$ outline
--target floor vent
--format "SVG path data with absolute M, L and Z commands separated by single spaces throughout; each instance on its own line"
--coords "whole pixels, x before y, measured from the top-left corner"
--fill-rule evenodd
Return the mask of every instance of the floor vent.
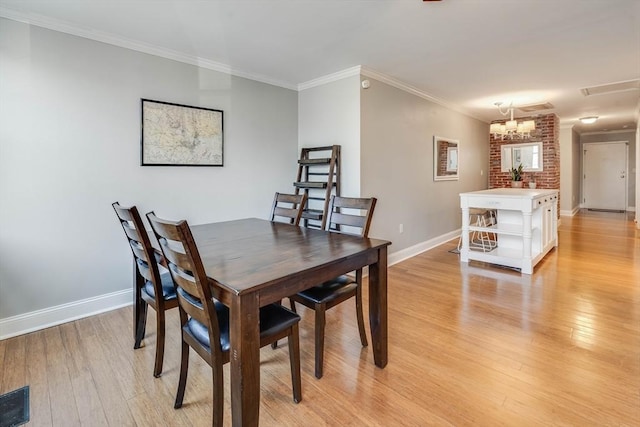
M 624 210 L 606 209 L 588 208 L 589 211 L 600 212 L 619 213 L 623 213 L 626 211 Z
M 2 395 L 0 397 L 0 427 L 18 426 L 27 423 L 29 420 L 29 385 Z

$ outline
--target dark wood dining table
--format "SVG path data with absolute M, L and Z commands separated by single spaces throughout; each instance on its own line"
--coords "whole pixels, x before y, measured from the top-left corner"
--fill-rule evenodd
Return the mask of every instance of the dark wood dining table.
M 214 296 L 230 308 L 230 333 L 231 349 L 230 372 L 232 419 L 233 426 L 257 426 L 259 422 L 260 376 L 259 307 L 272 303 L 322 282 L 362 267 L 369 266 L 369 313 L 374 364 L 383 369 L 388 363 L 387 316 L 387 251 L 388 241 L 347 235 L 253 218 L 192 226 L 192 231 L 207 273 Z

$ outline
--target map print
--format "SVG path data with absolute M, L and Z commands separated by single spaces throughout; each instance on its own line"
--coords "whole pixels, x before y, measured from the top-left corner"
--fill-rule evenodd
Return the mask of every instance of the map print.
M 196 165 L 223 166 L 223 146 L 222 111 L 177 105 L 147 100 L 142 100 L 143 129 L 142 134 L 142 165 Z

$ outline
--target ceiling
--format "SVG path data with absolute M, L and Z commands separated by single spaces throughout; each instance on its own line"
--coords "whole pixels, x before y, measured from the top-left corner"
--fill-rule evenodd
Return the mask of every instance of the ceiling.
M 584 88 L 631 81 L 637 88 L 640 77 L 640 0 L 446 0 L 431 3 L 418 0 L 162 0 L 0 0 L 0 16 L 160 54 L 289 88 L 298 89 L 324 76 L 361 66 L 486 122 L 503 118 L 493 104 L 499 101 L 516 106 L 549 103 L 554 107 L 538 112 L 558 114 L 562 126 L 573 126 L 578 132 L 635 129 L 639 110 L 640 89 L 586 96 L 580 90 Z M 578 117 L 597 115 L 600 119 L 593 125 L 580 125 Z M 516 108 L 515 116 L 527 116 Z

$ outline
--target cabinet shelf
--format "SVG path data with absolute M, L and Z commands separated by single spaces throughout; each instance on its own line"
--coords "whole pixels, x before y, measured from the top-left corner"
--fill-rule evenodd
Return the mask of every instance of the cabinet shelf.
M 301 165 L 307 166 L 318 165 L 329 165 L 331 161 L 331 158 L 307 158 L 305 159 L 299 159 L 298 162 Z
M 323 211 L 321 210 L 307 209 L 308 210 L 304 210 L 302 214 L 302 218 L 306 219 L 321 220 L 323 216 Z
M 488 227 L 470 226 L 469 229 L 471 231 L 492 233 L 504 235 L 523 236 L 523 228 L 522 224 L 508 224 L 500 223 L 500 224 L 489 226 Z M 532 232 L 537 229 L 537 227 L 533 227 Z
M 307 201 L 302 216 L 304 227 L 313 226 L 319 228 L 324 228 L 326 224 L 326 215 L 330 199 L 332 195 L 340 196 L 340 145 L 312 147 L 302 148 L 298 164 L 298 171 L 294 184 L 295 194 L 303 193 L 307 195 Z
M 297 188 L 308 189 L 314 188 L 312 189 L 323 189 L 327 188 L 328 183 L 326 182 L 305 181 L 307 182 L 294 182 L 294 186 Z

